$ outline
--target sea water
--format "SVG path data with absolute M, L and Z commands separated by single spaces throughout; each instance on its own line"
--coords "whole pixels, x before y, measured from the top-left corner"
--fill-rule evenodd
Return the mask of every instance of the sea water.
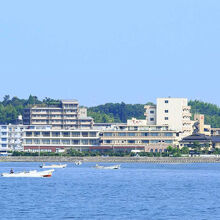
M 56 169 L 51 178 L 6 178 L 0 177 L 0 219 L 220 219 L 220 164 L 159 164 L 137 163 L 122 163 L 120 170 L 110 170 L 94 169 L 95 163 L 84 163 L 80 166 L 77 166 L 73 163 L 68 163 L 67 168 L 61 169 Z M 9 172 L 12 167 L 16 173 L 18 171 L 39 169 L 40 163 L 25 163 L 0 163 L 0 173 L 5 172 Z M 114 165 L 112 164 L 98 163 L 101 165 Z

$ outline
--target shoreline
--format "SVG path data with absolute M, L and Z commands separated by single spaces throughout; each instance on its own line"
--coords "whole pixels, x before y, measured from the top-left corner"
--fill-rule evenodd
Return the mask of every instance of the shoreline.
M 213 157 L 209 158 L 201 157 L 99 157 L 101 156 L 93 157 L 66 157 L 46 156 L 42 157 L 36 156 L 37 157 L 29 156 L 16 156 L 10 157 L 12 156 L 2 157 L 4 156 L 0 157 L 0 162 L 74 162 L 79 161 L 79 160 L 83 162 L 110 163 L 220 163 L 220 157 Z

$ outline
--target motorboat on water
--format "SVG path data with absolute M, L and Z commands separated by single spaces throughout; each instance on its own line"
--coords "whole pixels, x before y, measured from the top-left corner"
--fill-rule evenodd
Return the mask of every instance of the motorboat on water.
M 120 165 L 106 166 L 101 166 L 97 164 L 96 164 L 95 168 L 98 169 L 120 169 Z
M 50 169 L 52 170 L 39 171 L 35 170 L 30 171 L 26 171 L 14 173 L 15 172 L 6 173 L 2 173 L 1 176 L 4 177 L 51 177 L 53 172 L 54 172 L 54 169 Z
M 76 160 L 75 165 L 81 165 L 83 163 L 81 161 L 77 161 Z
M 67 166 L 67 164 L 55 164 L 47 165 L 43 164 L 39 167 L 42 168 L 66 168 Z

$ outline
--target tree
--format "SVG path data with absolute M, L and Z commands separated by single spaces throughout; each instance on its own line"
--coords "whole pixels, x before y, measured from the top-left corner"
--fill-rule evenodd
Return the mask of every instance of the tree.
M 3 99 L 2 105 L 3 103 L 4 107 L 5 105 L 9 104 L 10 100 L 10 96 L 9 95 L 5 95 Z
M 188 147 L 184 147 L 181 149 L 181 153 L 184 154 L 189 154 L 189 148 Z
M 35 100 L 33 96 L 31 94 L 28 99 L 27 105 L 28 104 L 32 105 L 35 104 Z
M 194 152 L 199 154 L 200 152 L 201 154 L 201 146 L 199 142 L 197 141 L 193 143 L 192 147 L 194 150 Z
M 204 147 L 204 153 L 207 154 L 209 153 L 209 144 L 206 143 Z
M 168 157 L 171 153 L 172 155 L 173 149 L 173 147 L 172 146 L 168 146 L 167 149 L 167 155 Z

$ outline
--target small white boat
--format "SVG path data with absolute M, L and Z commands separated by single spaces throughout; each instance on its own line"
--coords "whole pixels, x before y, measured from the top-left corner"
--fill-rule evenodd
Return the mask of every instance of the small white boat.
M 56 164 L 46 165 L 44 164 L 39 167 L 41 168 L 64 168 L 68 165 L 66 164 Z
M 39 171 L 35 170 L 30 171 L 26 171 L 14 173 L 2 173 L 1 176 L 4 177 L 35 177 L 33 178 L 38 177 L 51 177 L 53 172 L 54 172 L 54 169 L 50 169 L 52 170 Z
M 83 163 L 81 161 L 77 161 L 76 160 L 75 165 L 81 165 Z
M 97 169 L 120 169 L 120 165 L 106 166 L 99 166 L 97 163 L 95 167 Z

